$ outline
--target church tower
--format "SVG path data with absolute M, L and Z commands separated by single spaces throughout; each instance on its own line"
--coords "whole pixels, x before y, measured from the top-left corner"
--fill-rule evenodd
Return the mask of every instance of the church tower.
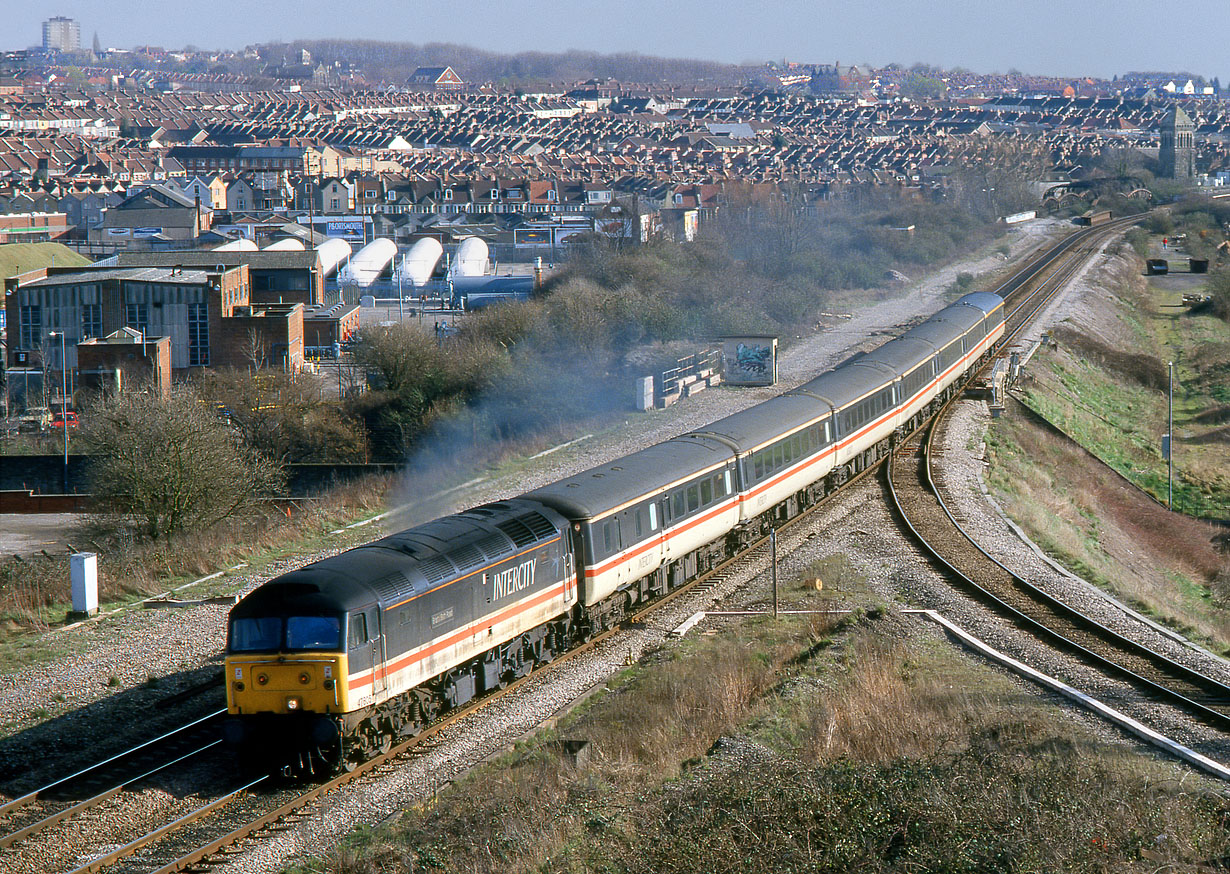
M 1159 154 L 1159 159 L 1163 176 L 1174 179 L 1189 179 L 1195 175 L 1195 152 L 1194 141 L 1195 125 L 1189 116 L 1178 106 L 1174 106 L 1163 119 L 1161 125 L 1161 144 Z

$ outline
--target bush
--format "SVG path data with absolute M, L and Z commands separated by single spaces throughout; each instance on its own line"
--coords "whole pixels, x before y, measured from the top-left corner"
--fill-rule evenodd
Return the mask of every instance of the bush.
M 217 419 L 212 408 L 187 387 L 180 387 L 165 396 L 152 391 L 131 391 L 101 399 L 89 410 L 81 441 L 94 456 L 89 473 L 91 492 L 103 512 L 122 525 L 132 524 L 140 535 L 150 539 L 166 538 L 188 529 L 202 530 L 252 508 L 258 498 L 277 494 L 283 486 L 282 470 L 267 458 L 245 448 L 235 431 Z
M 1148 257 L 1150 250 L 1150 245 L 1151 235 L 1147 230 L 1141 227 L 1133 227 L 1125 233 L 1125 239 L 1139 257 L 1144 258 Z

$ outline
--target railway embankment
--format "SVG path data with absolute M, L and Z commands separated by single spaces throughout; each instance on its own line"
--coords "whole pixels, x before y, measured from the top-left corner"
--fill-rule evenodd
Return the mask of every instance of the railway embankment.
M 1165 277 L 1144 277 L 1143 261 L 1124 245 L 1104 253 L 1102 267 L 1079 280 L 1038 330 L 1048 329 L 1050 340 L 1035 353 L 1016 389 L 1017 413 L 1012 406 L 986 429 L 987 482 L 993 497 L 1023 530 L 1061 565 L 1157 620 L 1224 654 L 1230 647 L 1230 553 L 1225 520 L 1230 519 L 1230 470 L 1225 463 L 1230 436 L 1217 411 L 1226 410 L 1225 383 L 1230 370 L 1230 334 L 1224 321 L 1182 305 L 1183 294 L 1197 294 L 1207 277 L 1179 272 Z M 1168 364 L 1175 362 L 1174 512 L 1167 511 L 1167 464 L 1162 452 L 1162 435 L 1167 431 Z

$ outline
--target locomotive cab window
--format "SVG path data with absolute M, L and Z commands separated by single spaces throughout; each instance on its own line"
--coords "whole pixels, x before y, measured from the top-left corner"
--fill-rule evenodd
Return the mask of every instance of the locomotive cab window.
M 339 649 L 341 640 L 341 622 L 338 616 L 292 616 L 287 619 L 286 626 L 287 650 Z
M 364 644 L 369 641 L 366 616 L 361 613 L 351 614 L 349 622 L 350 632 L 349 646 L 352 650 Z
M 282 622 L 280 617 L 235 618 L 231 623 L 229 646 L 231 652 L 248 652 L 277 651 L 281 646 Z

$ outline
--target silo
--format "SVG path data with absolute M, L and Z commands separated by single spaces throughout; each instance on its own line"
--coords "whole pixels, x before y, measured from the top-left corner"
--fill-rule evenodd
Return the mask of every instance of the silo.
M 449 270 L 450 278 L 481 276 L 485 274 L 488 261 L 488 247 L 484 240 L 477 237 L 466 237 L 460 243 Z
M 264 247 L 262 251 L 269 251 L 273 252 L 282 251 L 292 251 L 299 252 L 307 250 L 304 244 L 301 240 L 294 238 L 285 238 Z
M 395 242 L 386 238 L 377 238 L 365 246 L 351 258 L 349 264 L 339 271 L 339 282 L 352 282 L 361 287 L 370 286 L 395 257 L 397 251 Z
M 426 284 L 429 280 L 443 254 L 443 249 L 440 243 L 434 238 L 424 238 L 416 242 L 406 255 L 402 259 L 399 270 L 402 281 L 411 283 L 415 287 L 420 287 Z
M 319 245 L 316 250 L 320 260 L 323 274 L 327 279 L 350 255 L 352 250 L 349 242 L 340 238 L 329 238 Z
M 213 251 L 225 252 L 244 251 L 257 251 L 259 247 L 252 241 L 245 238 L 240 238 L 216 247 Z

